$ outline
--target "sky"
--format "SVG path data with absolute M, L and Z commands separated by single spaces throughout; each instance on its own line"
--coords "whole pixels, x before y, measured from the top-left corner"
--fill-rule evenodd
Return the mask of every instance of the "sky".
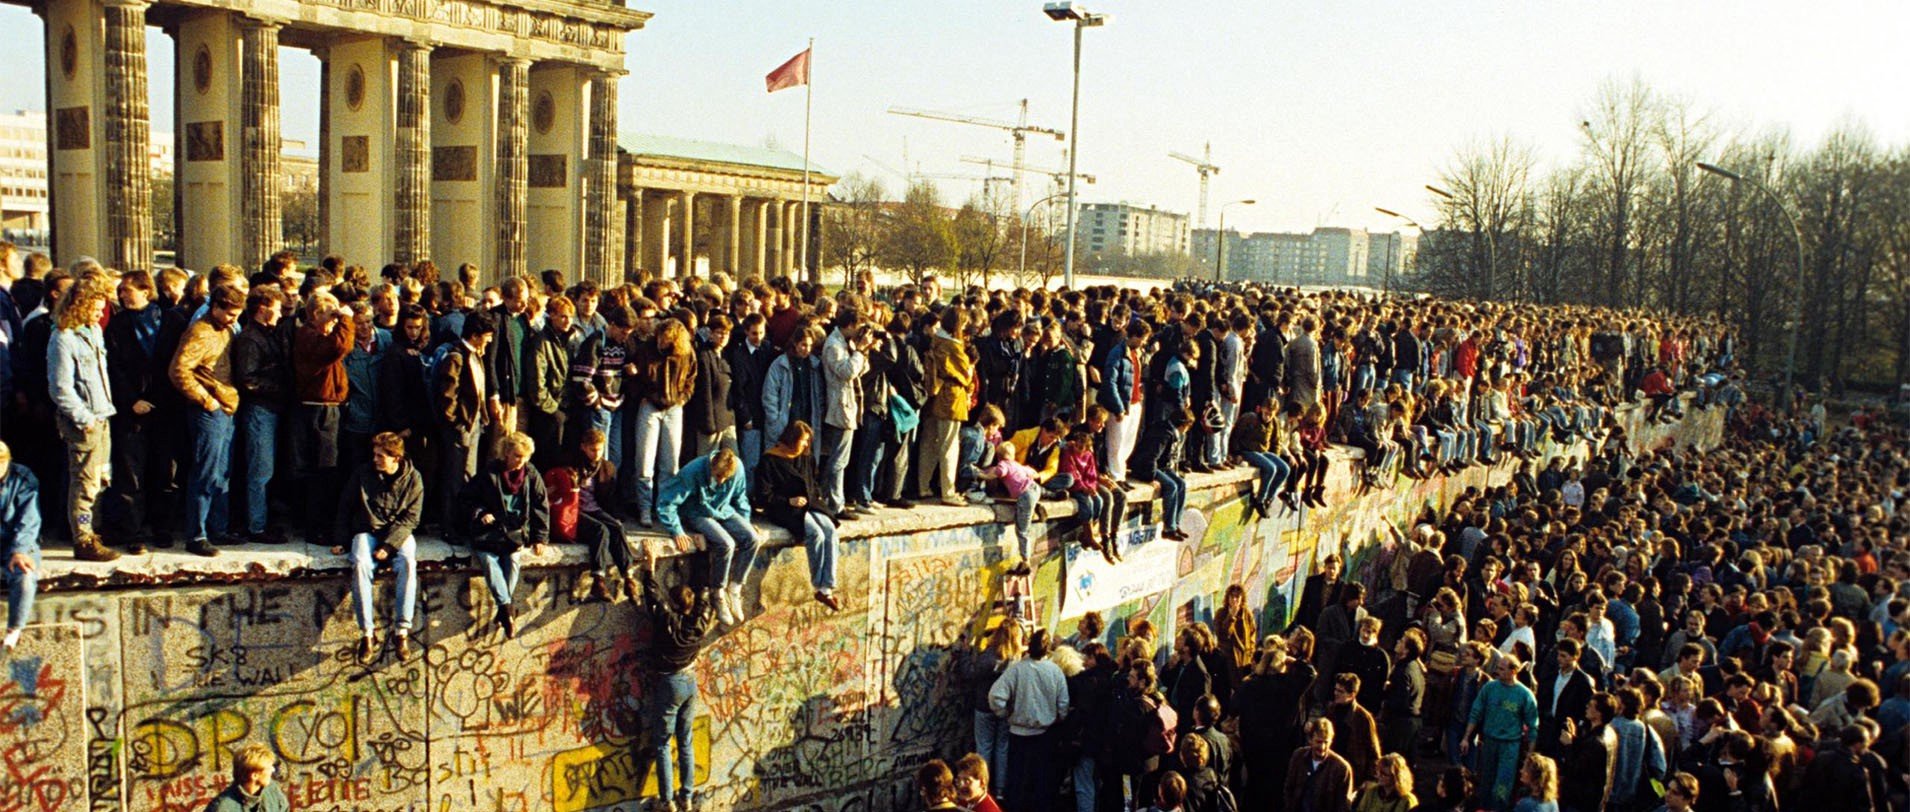
M 1465 145 L 1508 135 L 1531 146 L 1544 166 L 1568 162 L 1580 147 L 1579 123 L 1601 82 L 1634 79 L 1691 101 L 1726 132 L 1784 130 L 1807 146 L 1842 124 L 1861 122 L 1883 145 L 1910 146 L 1910 47 L 1910 2 L 1876 2 L 1449 0 L 1434 3 L 1304 0 L 1293 2 L 1095 0 L 1089 10 L 1112 15 L 1107 26 L 1084 31 L 1078 165 L 1098 181 L 1079 189 L 1084 202 L 1128 201 L 1193 214 L 1198 200 L 1197 172 L 1166 153 L 1213 151 L 1210 221 L 1223 201 L 1252 198 L 1256 204 L 1227 209 L 1230 228 L 1303 231 L 1322 224 L 1392 230 L 1400 224 L 1372 210 L 1379 205 L 1429 223 L 1435 207 L 1424 189 Z M 1016 118 L 1019 99 L 1029 99 L 1031 124 L 1068 129 L 1071 31 L 1041 13 L 1041 0 L 827 0 L 652 0 L 637 4 L 655 17 L 626 41 L 628 74 L 620 89 L 620 129 L 742 144 L 803 148 L 803 90 L 765 94 L 763 76 L 814 39 L 812 161 L 832 172 L 870 174 L 899 196 L 903 171 L 980 176 L 987 168 L 959 162 L 962 155 L 1010 159 L 1012 141 L 1005 131 L 887 114 L 894 105 L 1004 120 Z M 40 20 L 19 6 L 3 6 L 0 29 L 32 32 L 8 52 L 0 109 L 43 109 L 42 63 L 16 55 L 44 53 Z M 284 136 L 309 140 L 317 135 L 317 60 L 288 48 L 281 61 Z M 155 129 L 170 128 L 172 47 L 155 28 L 149 37 Z M 1031 135 L 1028 164 L 1065 166 L 1061 143 Z M 939 179 L 945 198 L 958 203 L 980 184 Z M 1023 200 L 1033 203 L 1046 179 L 1028 178 Z

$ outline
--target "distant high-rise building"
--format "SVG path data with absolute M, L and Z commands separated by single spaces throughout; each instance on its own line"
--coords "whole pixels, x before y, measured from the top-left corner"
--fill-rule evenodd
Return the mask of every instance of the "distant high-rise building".
M 1416 238 L 1403 238 L 1398 234 L 1370 234 L 1362 229 L 1323 227 L 1308 233 L 1266 232 L 1243 234 L 1229 230 L 1226 251 L 1227 279 L 1270 282 L 1282 284 L 1382 286 L 1389 251 L 1397 252 L 1390 258 L 1398 275 L 1416 247 Z M 1210 270 L 1216 260 L 1215 231 L 1205 228 L 1194 233 L 1193 244 L 1196 257 Z M 1393 248 L 1391 241 L 1404 239 L 1400 248 Z
M 44 113 L 18 111 L 11 114 L 0 114 L 0 228 L 8 234 L 36 243 L 44 239 L 44 231 L 49 228 L 49 187 L 47 179 L 47 160 L 46 117 Z
M 1189 215 L 1126 203 L 1089 203 L 1081 206 L 1077 228 L 1082 249 L 1091 254 L 1126 254 L 1130 255 L 1169 254 L 1187 255 L 1190 251 Z
M 1395 232 L 1388 234 L 1370 234 L 1368 283 L 1377 286 L 1385 286 L 1389 277 L 1395 286 L 1400 285 L 1408 270 L 1412 267 L 1417 253 L 1418 235 Z

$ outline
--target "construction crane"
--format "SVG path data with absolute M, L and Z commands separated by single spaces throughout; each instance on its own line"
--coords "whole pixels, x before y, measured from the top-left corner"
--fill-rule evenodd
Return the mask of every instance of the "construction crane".
M 1014 150 L 1013 166 L 1020 167 L 1025 156 L 1026 138 L 1029 134 L 1052 136 L 1056 141 L 1064 141 L 1067 136 L 1063 131 L 1028 124 L 1028 99 L 1022 99 L 1019 103 L 1020 114 L 1017 122 L 1013 123 L 978 117 L 901 107 L 892 107 L 887 111 L 893 114 L 986 127 L 1010 132 L 1013 138 Z M 1018 209 L 1021 203 L 1021 172 L 1016 170 L 1012 185 L 1012 193 Z
M 991 173 L 997 167 L 1003 167 L 1011 170 L 1018 176 L 1024 172 L 1051 177 L 1057 188 L 1065 184 L 1068 173 L 1064 170 L 1050 169 L 1018 163 L 1004 167 L 1002 163 L 996 160 L 974 156 L 962 156 L 960 160 L 966 163 L 986 165 Z M 1085 183 L 1092 184 L 1096 182 L 1095 176 L 1087 173 L 1077 173 L 1077 177 Z
M 1207 221 L 1209 180 L 1211 175 L 1218 174 L 1221 169 L 1211 162 L 1211 142 L 1204 146 L 1202 158 L 1197 158 L 1178 152 L 1168 152 L 1169 157 L 1191 164 L 1196 168 L 1200 180 L 1197 228 L 1204 228 Z

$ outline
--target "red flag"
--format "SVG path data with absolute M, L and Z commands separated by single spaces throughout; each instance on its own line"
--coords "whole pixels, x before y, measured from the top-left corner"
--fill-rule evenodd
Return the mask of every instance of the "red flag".
M 809 68 L 810 48 L 805 50 L 791 58 L 766 76 L 767 91 L 772 93 L 780 90 L 808 84 L 809 80 Z

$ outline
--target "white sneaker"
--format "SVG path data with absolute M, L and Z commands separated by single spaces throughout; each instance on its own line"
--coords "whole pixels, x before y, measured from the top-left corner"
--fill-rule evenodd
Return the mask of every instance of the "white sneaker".
M 728 589 L 724 588 L 717 588 L 712 596 L 715 602 L 718 621 L 725 626 L 734 626 L 737 622 Z
M 737 623 L 747 619 L 747 613 L 742 584 L 732 584 L 726 588 L 727 599 L 730 605 L 732 613 Z
M 23 633 L 23 628 L 15 628 L 6 630 L 3 640 L 0 640 L 0 648 L 11 650 L 16 647 Z

